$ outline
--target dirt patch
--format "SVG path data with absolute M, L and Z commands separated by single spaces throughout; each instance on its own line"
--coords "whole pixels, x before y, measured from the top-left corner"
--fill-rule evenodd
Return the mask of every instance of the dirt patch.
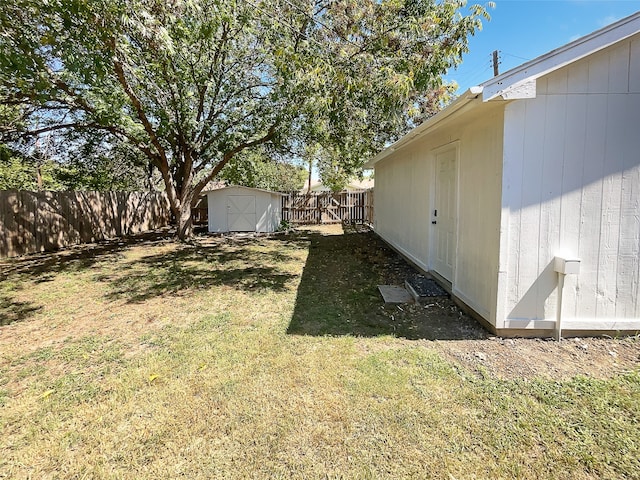
M 561 379 L 581 375 L 604 379 L 640 366 L 640 336 L 619 338 L 599 337 L 572 338 L 557 342 L 551 339 L 501 338 L 492 335 L 473 319 L 460 310 L 449 298 L 437 297 L 421 304 L 380 307 L 396 330 L 396 336 L 420 340 L 430 347 L 434 346 L 448 359 L 480 375 L 486 374 L 504 379 L 542 377 Z M 371 232 L 360 229 L 346 228 L 346 233 L 358 233 L 358 235 L 346 235 L 357 245 L 353 252 L 359 260 L 369 262 L 386 271 L 384 275 L 390 284 L 403 284 L 405 279 L 417 273 L 415 269 Z
M 483 340 L 471 340 L 444 342 L 440 341 L 435 342 L 439 350 L 452 361 L 458 363 L 479 374 L 487 374 L 506 379 L 541 377 L 564 379 L 579 375 L 597 378 L 607 378 L 638 367 L 640 363 L 640 341 L 637 336 L 617 339 L 607 338 L 579 338 L 567 339 L 559 342 L 549 339 L 526 339 L 522 338 L 506 339 L 494 337 Z

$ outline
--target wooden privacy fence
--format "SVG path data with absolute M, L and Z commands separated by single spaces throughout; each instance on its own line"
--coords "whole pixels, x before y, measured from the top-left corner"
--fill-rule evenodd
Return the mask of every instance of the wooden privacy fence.
M 373 223 L 373 190 L 364 190 L 362 191 L 346 191 L 334 193 L 330 192 L 316 192 L 304 193 L 292 192 L 282 198 L 282 220 L 294 224 L 317 224 L 351 222 L 356 223 Z
M 207 194 L 201 194 L 196 206 L 192 207 L 191 211 L 192 219 L 192 226 L 202 226 L 208 224 L 208 198 Z
M 10 190 L 0 192 L 0 258 L 20 255 L 29 253 L 55 250 L 73 244 L 88 243 L 103 239 L 129 235 L 166 226 L 170 218 L 169 204 L 165 194 L 157 192 L 109 192 L 105 193 L 91 192 L 31 192 Z

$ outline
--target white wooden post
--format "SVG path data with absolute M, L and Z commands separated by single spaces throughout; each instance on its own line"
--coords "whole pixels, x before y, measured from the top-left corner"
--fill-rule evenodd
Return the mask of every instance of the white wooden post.
M 558 256 L 554 257 L 554 269 L 558 274 L 557 297 L 557 302 L 556 321 L 555 328 L 557 341 L 561 341 L 562 327 L 562 306 L 563 292 L 565 276 L 568 274 L 578 274 L 580 270 L 580 260 L 573 258 L 569 258 Z

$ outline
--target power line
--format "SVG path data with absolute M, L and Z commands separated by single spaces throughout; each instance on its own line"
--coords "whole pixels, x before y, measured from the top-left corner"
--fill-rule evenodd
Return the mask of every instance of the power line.
M 511 57 L 522 60 L 526 61 L 530 61 L 531 60 L 530 58 L 526 58 L 508 53 L 504 52 L 501 52 L 503 55 Z
M 486 61 L 481 64 L 476 64 L 476 66 L 471 66 L 467 69 L 455 69 L 448 75 L 456 74 L 456 76 L 464 78 L 465 77 L 474 76 L 485 71 L 491 67 L 491 61 Z
M 484 75 L 484 74 L 492 69 L 492 65 L 488 65 L 484 70 L 478 72 L 471 76 L 466 79 L 466 82 L 471 83 L 477 79 L 485 76 Z
M 470 63 L 468 66 L 463 62 L 460 69 L 458 67 L 454 68 L 453 72 L 457 72 L 456 76 L 460 78 L 471 77 L 475 77 L 480 74 L 485 72 L 492 67 L 492 62 L 491 55 L 488 55 L 488 59 L 480 63 L 476 63 L 472 66 Z M 452 75 L 455 73 L 448 73 L 448 75 Z

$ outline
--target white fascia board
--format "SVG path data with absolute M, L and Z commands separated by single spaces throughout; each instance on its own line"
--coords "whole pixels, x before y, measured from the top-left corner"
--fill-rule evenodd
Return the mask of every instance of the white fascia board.
M 440 123 L 454 114 L 482 94 L 482 87 L 475 86 L 470 88 L 463 94 L 441 111 L 410 131 L 394 143 L 380 152 L 374 157 L 364 164 L 364 169 L 374 168 L 375 164 L 382 160 L 401 148 L 405 147 L 412 143 L 419 137 L 432 130 Z
M 504 90 L 500 92 L 500 97 L 504 100 L 518 100 L 523 99 L 536 98 L 537 90 L 536 91 L 537 83 L 535 79 L 527 79 L 526 81 L 519 83 L 515 84 Z
M 520 86 L 527 84 L 542 76 L 567 65 L 640 32 L 640 11 L 630 16 L 556 49 L 493 78 L 481 84 L 483 88 L 483 101 L 489 101 L 501 97 L 505 99 L 515 99 L 514 93 L 520 90 Z M 526 88 L 521 91 L 531 94 L 530 88 Z

